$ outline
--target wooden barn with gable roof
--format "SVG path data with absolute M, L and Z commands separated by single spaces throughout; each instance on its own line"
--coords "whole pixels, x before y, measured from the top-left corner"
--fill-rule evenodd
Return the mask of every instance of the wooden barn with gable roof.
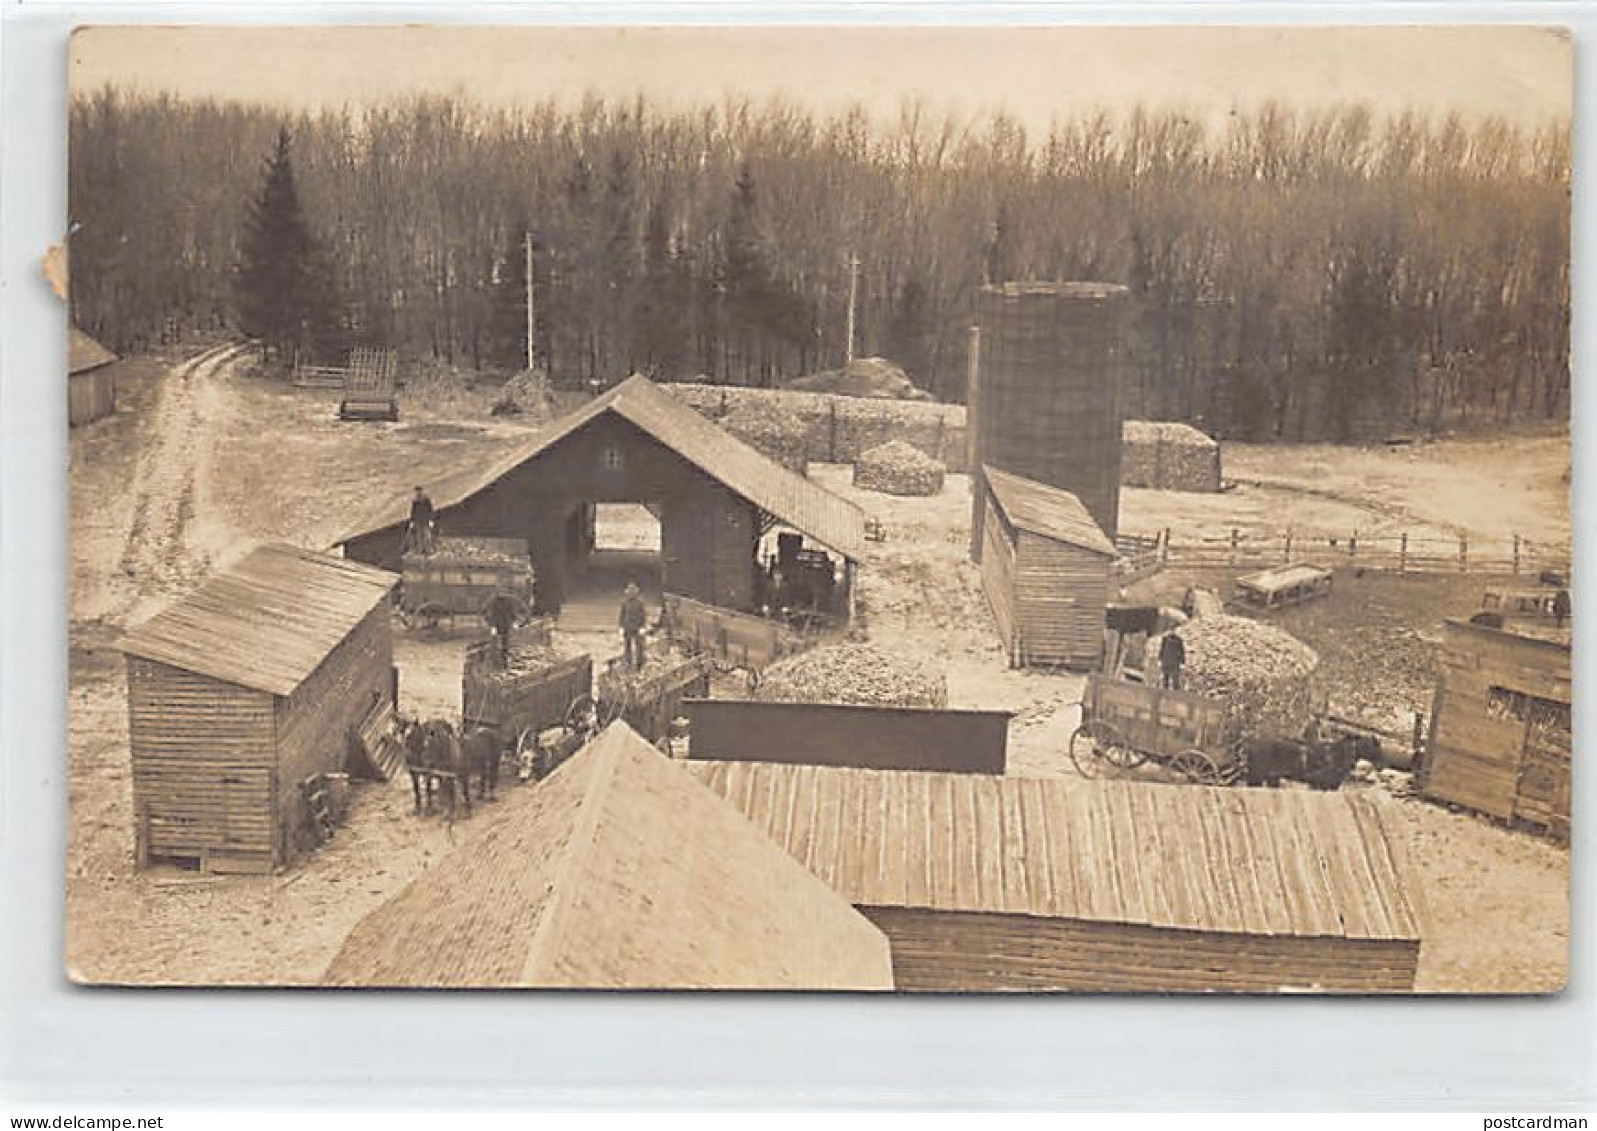
M 891 990 L 891 961 L 886 938 L 864 917 L 721 799 L 618 722 L 492 823 L 357 924 L 324 974 L 325 984 L 366 987 Z
M 285 545 L 263 545 L 124 636 L 137 847 L 140 864 L 161 860 L 190 863 L 212 871 L 264 872 L 287 863 L 310 844 L 305 783 L 319 775 L 343 770 L 350 732 L 393 699 L 390 592 L 398 578 L 367 566 Z
M 437 522 L 442 535 L 524 539 L 537 571 L 539 605 L 555 611 L 576 593 L 608 585 L 619 593 L 619 579 L 602 578 L 594 545 L 595 511 L 600 504 L 642 503 L 658 520 L 660 546 L 646 584 L 702 602 L 749 613 L 759 607 L 758 555 L 761 538 L 779 528 L 811 541 L 832 565 L 824 612 L 846 618 L 850 610 L 854 565 L 864 553 L 866 516 L 856 505 L 785 468 L 644 378 L 636 375 L 535 434 L 491 466 L 463 471 L 424 485 L 437 510 Z M 400 494 L 339 541 L 349 558 L 391 568 L 399 566 L 409 508 L 408 497 Z
M 986 505 L 978 509 L 983 526 L 979 536 L 982 584 L 1012 665 L 1058 665 L 1078 669 L 1097 668 L 1104 646 L 1105 609 L 1108 600 L 1116 548 L 1076 497 L 1067 491 L 986 466 L 974 485 L 985 495 Z
M 862 769 L 748 762 L 689 762 L 692 771 L 881 928 L 892 945 L 895 985 L 902 991 L 1233 991 L 1409 992 L 1413 987 L 1422 935 L 1398 834 L 1388 823 L 1389 804 L 1364 791 L 1328 793 Z

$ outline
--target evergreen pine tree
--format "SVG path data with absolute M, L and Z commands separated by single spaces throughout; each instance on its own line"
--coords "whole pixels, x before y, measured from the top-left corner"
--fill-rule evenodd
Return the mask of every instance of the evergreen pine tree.
M 243 244 L 243 259 L 238 272 L 235 296 L 242 330 L 262 340 L 269 354 L 287 355 L 303 350 L 327 356 L 338 349 L 340 332 L 332 267 L 316 242 L 303 216 L 293 173 L 289 130 L 281 127 L 273 155 L 269 160 L 264 184 L 247 220 Z

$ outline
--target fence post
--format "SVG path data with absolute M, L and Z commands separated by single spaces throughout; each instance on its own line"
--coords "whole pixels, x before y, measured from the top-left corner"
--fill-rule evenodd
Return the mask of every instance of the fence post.
M 1230 564 L 1235 566 L 1237 559 L 1237 554 L 1239 538 L 1239 533 L 1236 527 L 1232 527 L 1230 533 Z
M 1459 568 L 1461 572 L 1467 572 L 1468 566 L 1468 547 L 1467 536 L 1461 534 L 1459 537 Z
M 1168 564 L 1170 553 L 1171 532 L 1169 526 L 1162 530 L 1160 557 L 1161 564 Z
M 1520 573 L 1521 553 L 1521 537 L 1516 533 L 1513 537 L 1513 572 L 1516 576 Z
M 1400 538 L 1399 563 L 1399 572 L 1402 573 L 1406 572 L 1406 565 L 1408 545 L 1408 531 L 1403 531 Z
M 1284 545 L 1283 562 L 1290 563 L 1292 555 L 1292 534 L 1289 529 L 1284 536 Z
M 828 462 L 836 463 L 837 431 L 837 402 L 833 400 L 828 402 L 829 414 L 829 429 Z
M 1355 533 L 1350 535 L 1348 542 L 1348 557 L 1351 559 L 1356 557 L 1357 549 L 1357 535 Z
M 945 429 L 946 421 L 944 416 L 940 414 L 938 418 L 935 448 L 935 458 L 939 460 L 943 459 L 943 451 L 945 436 Z

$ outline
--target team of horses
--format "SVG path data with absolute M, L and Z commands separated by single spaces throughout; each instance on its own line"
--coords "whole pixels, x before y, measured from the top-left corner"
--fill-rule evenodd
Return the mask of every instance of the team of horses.
M 1243 779 L 1247 785 L 1276 787 L 1286 780 L 1302 782 L 1318 790 L 1336 790 L 1349 778 L 1356 763 L 1362 759 L 1378 765 L 1381 759 L 1380 741 L 1373 736 L 1361 734 L 1343 734 L 1326 741 L 1302 740 L 1274 737 L 1255 737 L 1244 740 L 1239 751 Z
M 471 787 L 473 779 L 477 781 L 479 801 L 497 796 L 500 765 L 505 748 L 505 738 L 493 726 L 478 726 L 461 733 L 447 718 L 401 720 L 398 724 L 407 773 L 411 776 L 416 814 L 431 813 L 439 789 L 447 789 L 449 818 L 453 820 L 463 810 L 465 817 L 471 814 Z

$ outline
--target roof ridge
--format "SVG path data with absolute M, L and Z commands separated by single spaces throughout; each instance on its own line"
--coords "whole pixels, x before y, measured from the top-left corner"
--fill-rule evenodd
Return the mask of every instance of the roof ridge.
M 528 947 L 521 977 L 522 984 L 537 985 L 542 981 L 539 975 L 545 962 L 557 958 L 564 926 L 563 917 L 569 907 L 575 883 L 586 866 L 597 839 L 599 822 L 615 776 L 616 766 L 625 750 L 627 734 L 635 734 L 624 721 L 611 724 L 597 739 L 588 753 L 591 762 L 589 783 L 580 795 L 576 820 L 561 850 L 560 861 L 550 882 L 548 899 Z

